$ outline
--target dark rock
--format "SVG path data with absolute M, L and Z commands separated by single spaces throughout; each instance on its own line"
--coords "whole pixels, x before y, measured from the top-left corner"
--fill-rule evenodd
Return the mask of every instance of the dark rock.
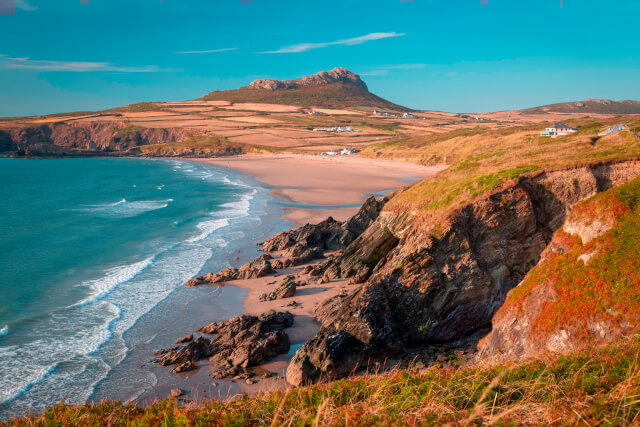
M 174 368 L 171 371 L 171 373 L 176 373 L 174 374 L 181 373 L 190 371 L 196 369 L 194 362 L 189 360 L 187 361 L 179 364 Z
M 157 363 L 162 366 L 181 364 L 188 362 L 195 362 L 211 355 L 215 352 L 215 345 L 210 341 L 202 337 L 199 337 L 195 340 L 190 342 L 184 346 L 180 347 L 174 347 L 167 351 Z
M 181 344 L 193 341 L 193 334 L 190 334 L 190 335 L 182 337 L 177 340 L 176 340 L 175 344 Z
M 210 273 L 202 276 L 198 276 L 190 280 L 185 283 L 186 286 L 192 286 L 190 287 L 197 286 L 206 285 L 216 283 L 212 280 L 214 280 L 214 274 Z
M 294 297 L 296 290 L 296 282 L 288 276 L 281 283 L 275 291 L 268 293 L 262 294 L 259 298 L 260 301 L 270 301 L 278 299 Z
M 273 268 L 270 261 L 274 258 L 268 254 L 264 254 L 254 260 L 244 265 L 238 269 L 234 268 L 228 268 L 216 274 L 212 275 L 211 282 L 216 283 L 224 282 L 234 280 L 241 280 L 264 277 L 274 272 Z
M 288 352 L 290 345 L 288 335 L 282 331 L 293 324 L 293 315 L 287 312 L 277 312 L 272 310 L 257 317 L 245 315 L 235 317 L 223 322 L 213 323 L 199 329 L 199 332 L 216 337 L 208 339 L 201 336 L 182 347 L 174 347 L 167 351 L 162 358 L 155 362 L 162 366 L 177 365 L 171 372 L 178 373 L 195 369 L 195 362 L 207 358 L 218 366 L 218 371 L 213 374 L 216 379 L 236 375 L 248 367 L 258 365 L 271 359 L 280 354 Z

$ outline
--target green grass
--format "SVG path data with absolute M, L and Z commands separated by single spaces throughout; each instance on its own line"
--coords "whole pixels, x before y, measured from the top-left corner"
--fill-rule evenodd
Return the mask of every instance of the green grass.
M 230 426 L 279 425 L 311 426 L 316 425 L 441 425 L 451 423 L 458 425 L 522 425 L 579 424 L 634 425 L 640 421 L 640 337 L 632 337 L 605 347 L 547 361 L 533 361 L 507 366 L 444 369 L 435 366 L 419 372 L 412 370 L 346 379 L 329 383 L 253 396 L 241 396 L 228 401 L 208 401 L 201 404 L 180 405 L 169 401 L 158 402 L 145 409 L 114 402 L 106 402 L 75 407 L 62 404 L 50 408 L 43 414 L 10 421 L 9 425 L 21 426 L 44 425 L 92 425 L 171 426 L 226 425 Z
M 364 148 L 360 154 L 367 157 L 401 160 L 429 165 L 446 164 L 450 167 L 434 177 L 421 181 L 396 197 L 384 208 L 394 211 L 421 211 L 435 220 L 453 209 L 461 207 L 498 186 L 503 182 L 534 171 L 555 168 L 563 168 L 640 158 L 640 141 L 632 132 L 625 131 L 599 138 L 594 142 L 592 134 L 620 121 L 619 117 L 597 120 L 586 118 L 567 121 L 568 125 L 581 126 L 583 130 L 569 136 L 556 138 L 543 137 L 538 134 L 545 124 L 517 126 L 500 129 L 491 129 L 478 127 L 455 130 L 441 134 L 419 137 L 411 137 L 372 145 Z M 630 127 L 640 125 L 640 116 L 626 117 L 626 122 Z

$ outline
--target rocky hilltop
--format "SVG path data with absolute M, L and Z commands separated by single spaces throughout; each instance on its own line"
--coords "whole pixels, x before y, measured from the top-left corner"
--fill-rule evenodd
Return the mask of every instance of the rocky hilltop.
M 217 91 L 211 92 L 198 100 L 207 101 L 227 101 L 241 103 L 267 103 L 293 105 L 304 107 L 366 107 L 399 111 L 408 111 L 409 109 L 392 103 L 371 93 L 363 80 L 356 74 L 344 68 L 337 67 L 329 71 L 325 71 L 293 80 L 283 81 L 272 79 L 261 79 L 253 81 L 247 86 L 233 90 Z
M 333 83 L 344 82 L 352 84 L 365 90 L 369 90 L 367 86 L 360 76 L 341 67 L 337 67 L 329 71 L 324 71 L 308 76 L 303 77 L 293 80 L 285 81 L 281 81 L 273 79 L 261 79 L 253 81 L 249 86 L 250 88 L 270 90 L 287 89 L 298 89 L 311 86 L 320 86 Z

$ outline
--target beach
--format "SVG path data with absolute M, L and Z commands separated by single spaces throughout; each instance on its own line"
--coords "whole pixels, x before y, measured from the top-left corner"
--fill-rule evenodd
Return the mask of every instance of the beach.
M 317 156 L 277 155 L 244 155 L 230 158 L 216 159 L 190 159 L 196 162 L 232 169 L 252 176 L 284 201 L 282 218 L 286 219 L 292 227 L 318 223 L 330 216 L 342 221 L 349 218 L 358 211 L 362 202 L 371 194 L 381 194 L 433 175 L 445 167 L 427 167 L 403 163 L 353 158 L 335 158 L 329 159 Z M 336 280 L 321 284 L 301 272 L 306 265 L 290 268 L 265 277 L 227 282 L 221 289 L 225 292 L 243 291 L 242 313 L 257 316 L 269 310 L 288 311 L 295 316 L 294 325 L 286 330 L 291 342 L 291 348 L 288 354 L 283 354 L 260 366 L 252 369 L 257 375 L 254 384 L 247 384 L 244 379 L 233 379 L 214 380 L 210 377 L 207 361 L 201 361 L 198 370 L 182 374 L 169 374 L 170 367 L 151 367 L 158 379 L 158 384 L 138 399 L 138 404 L 147 404 L 159 398 L 166 398 L 174 387 L 186 391 L 185 400 L 196 401 L 207 398 L 227 399 L 240 393 L 251 394 L 289 387 L 283 376 L 291 358 L 298 348 L 317 333 L 320 326 L 314 316 L 313 309 L 323 301 L 348 290 L 347 280 Z M 275 289 L 280 281 L 287 275 L 293 275 L 296 281 L 308 284 L 298 288 L 294 297 L 263 302 L 259 300 L 260 295 Z M 186 318 L 201 317 L 200 327 L 212 321 L 202 309 L 202 303 L 194 302 L 190 313 L 185 314 Z M 173 335 L 174 340 L 193 331 L 183 330 L 181 334 Z M 261 378 L 259 374 L 266 372 L 275 374 L 268 378 Z M 315 260 L 312 265 L 323 260 Z
M 272 193 L 299 205 L 295 207 L 287 208 L 284 217 L 296 225 L 319 222 L 330 216 L 337 220 L 343 221 L 355 214 L 368 195 L 394 190 L 433 175 L 447 167 L 443 166 L 425 166 L 393 161 L 377 160 L 348 156 L 317 156 L 289 154 L 285 155 L 243 155 L 226 158 L 200 159 L 190 159 L 193 161 L 232 169 L 251 175 L 263 184 L 273 187 Z M 319 205 L 324 208 L 305 207 L 304 204 Z
M 189 401 L 210 397 L 225 399 L 235 395 L 287 387 L 283 374 L 294 352 L 320 329 L 312 310 L 318 303 L 347 289 L 347 284 L 338 281 L 322 284 L 301 274 L 302 265 L 262 278 L 229 282 L 218 286 L 185 287 L 184 282 L 197 275 L 243 265 L 260 255 L 257 244 L 284 230 L 327 219 L 347 220 L 370 194 L 380 195 L 438 172 L 441 168 L 360 159 L 289 155 L 285 156 L 246 156 L 212 159 L 60 159 L 35 162 L 4 158 L 8 179 L 19 176 L 5 196 L 7 200 L 5 234 L 13 239 L 12 254 L 23 253 L 21 264 L 7 260 L 3 273 L 6 284 L 24 281 L 30 285 L 13 289 L 0 313 L 0 327 L 1 377 L 7 382 L 0 396 L 0 418 L 39 411 L 63 399 L 70 404 L 107 399 L 133 401 L 143 405 L 168 396 L 172 388 L 183 388 Z M 198 370 L 176 375 L 153 362 L 155 351 L 173 346 L 176 339 L 212 322 L 219 322 L 241 314 L 257 315 L 272 309 L 294 313 L 294 325 L 286 330 L 291 342 L 291 350 L 256 369 L 276 374 L 249 386 L 242 380 L 212 380 L 207 364 L 200 361 Z M 259 295 L 273 290 L 287 274 L 308 285 L 299 288 L 293 298 L 260 303 Z M 40 186 L 44 178 L 55 176 L 59 192 Z M 32 247 L 58 247 L 40 257 L 31 256 Z M 39 196 L 27 205 L 21 195 L 40 191 Z M 105 184 L 98 190 L 86 191 L 93 178 Z M 109 242 L 108 251 L 103 248 L 103 242 Z

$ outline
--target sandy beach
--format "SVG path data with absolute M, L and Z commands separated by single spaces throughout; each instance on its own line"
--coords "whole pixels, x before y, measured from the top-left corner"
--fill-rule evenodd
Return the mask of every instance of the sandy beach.
M 189 159 L 195 161 L 236 170 L 251 175 L 264 184 L 274 187 L 274 193 L 290 201 L 323 206 L 323 209 L 303 208 L 287 209 L 284 216 L 296 225 L 319 222 L 331 216 L 338 220 L 345 220 L 354 214 L 369 194 L 396 189 L 433 175 L 447 167 L 443 166 L 424 166 L 398 162 L 368 159 L 348 156 L 329 157 L 287 154 L 289 155 L 243 155 L 235 157 L 208 159 Z

